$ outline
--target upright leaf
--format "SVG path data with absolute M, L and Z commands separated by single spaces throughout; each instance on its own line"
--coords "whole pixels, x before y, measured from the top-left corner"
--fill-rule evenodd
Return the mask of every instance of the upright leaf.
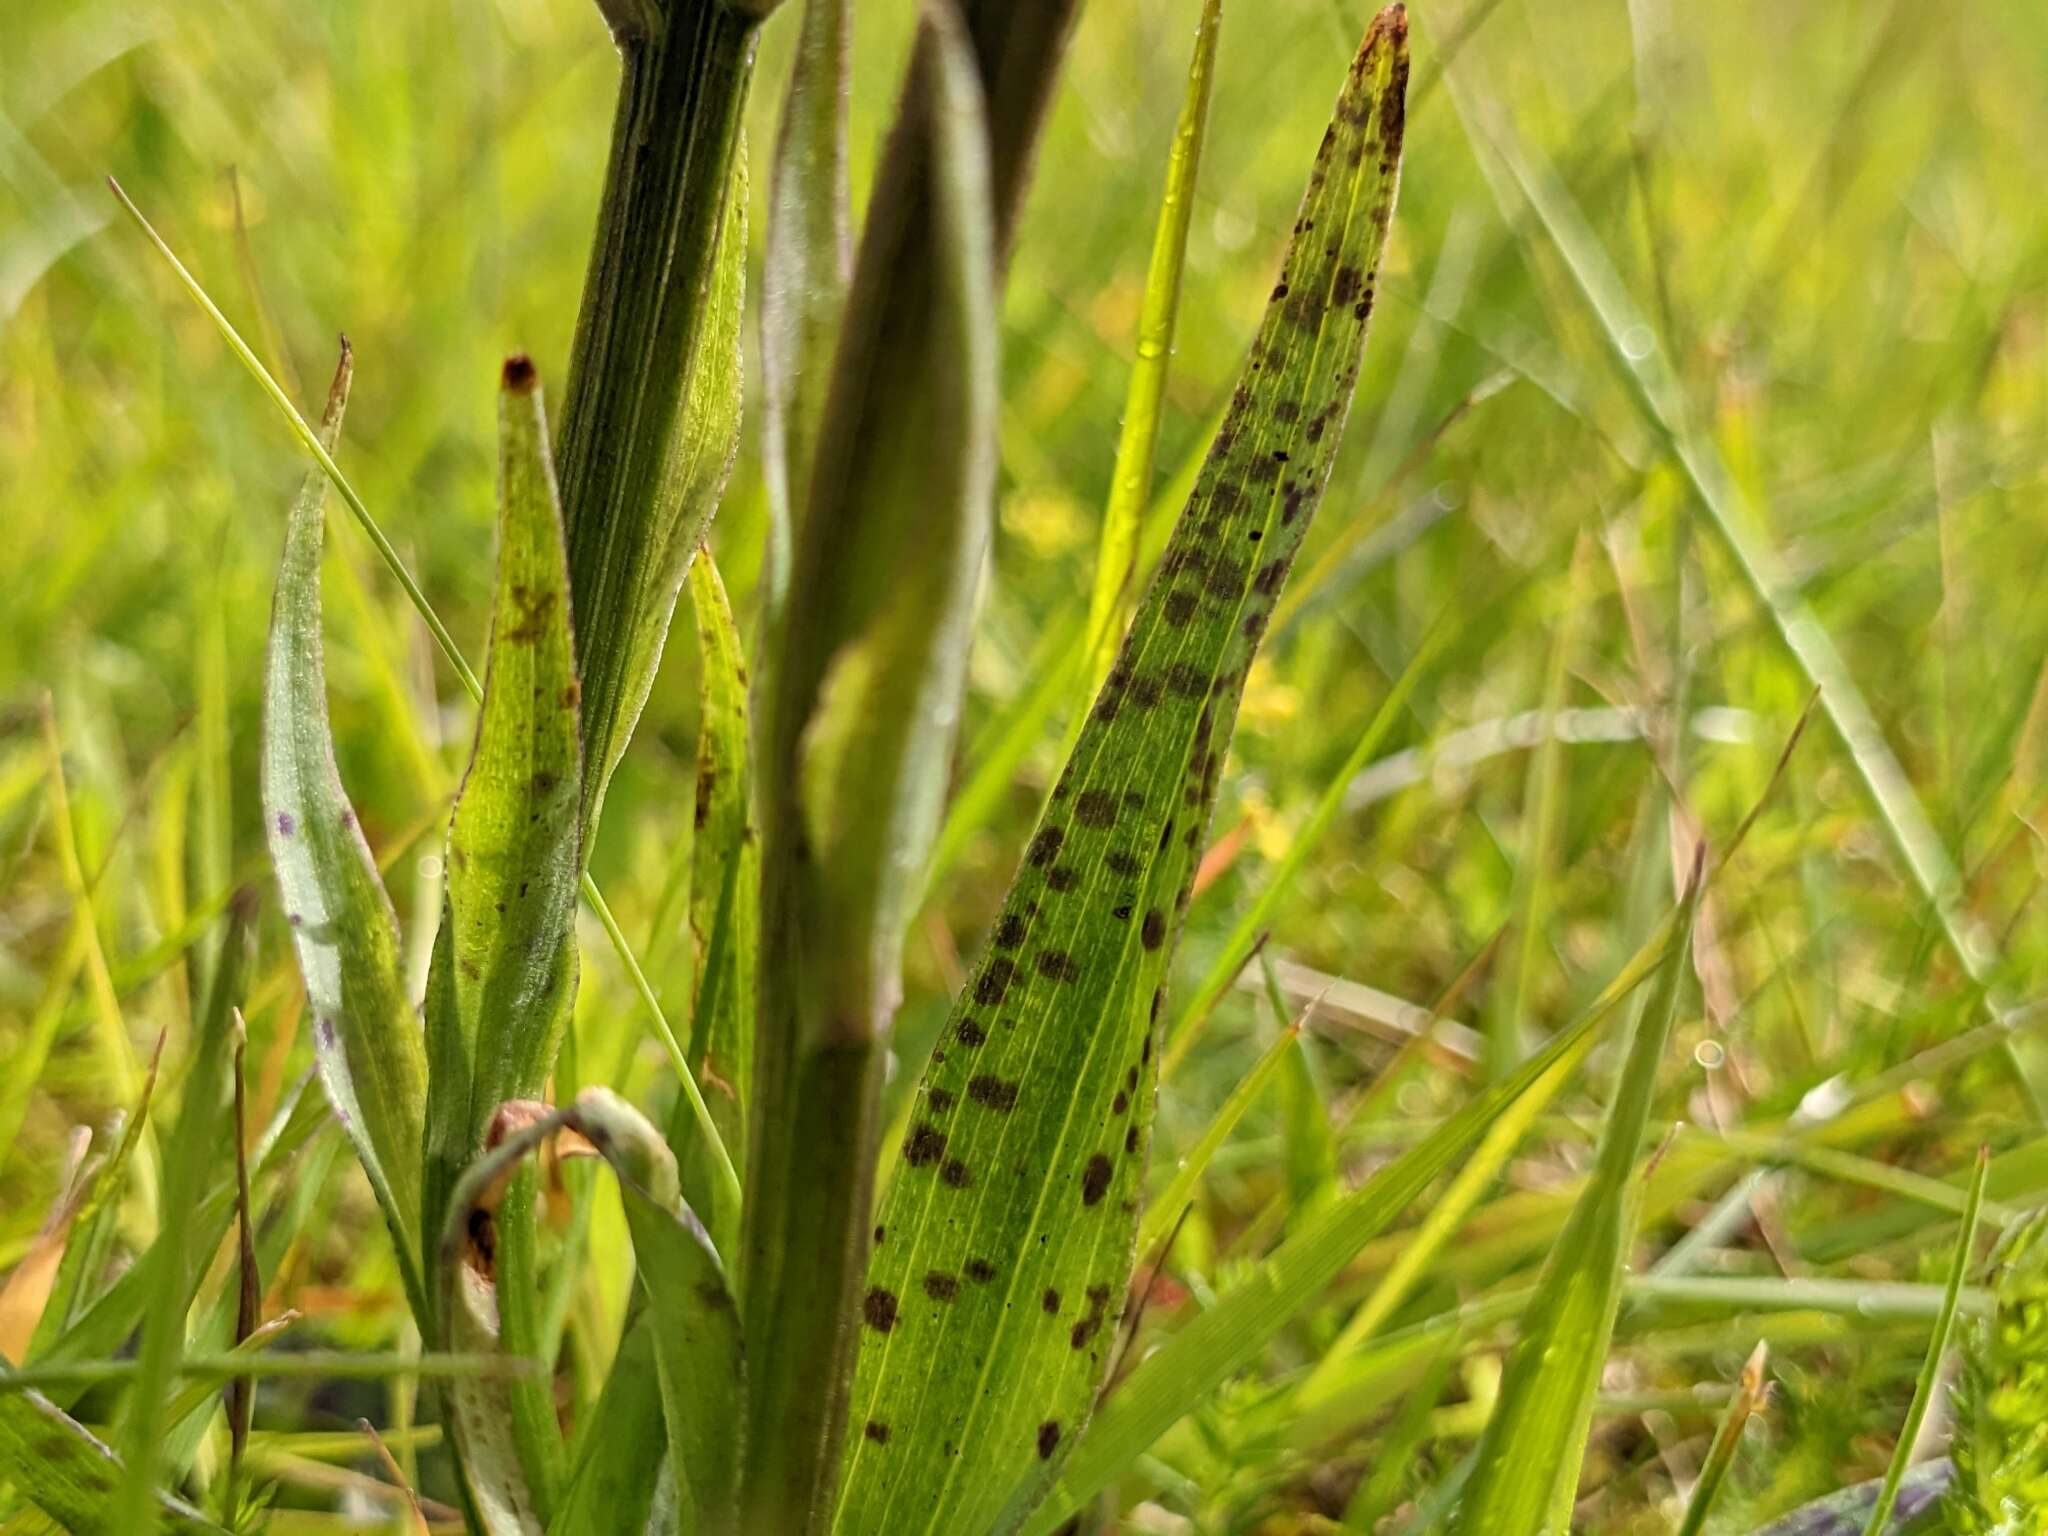
M 1249 365 L 1150 588 L 1061 777 L 981 959 L 925 1072 L 901 1166 L 884 1200 L 870 1273 L 838 1530 L 851 1533 L 978 1530 L 1015 1523 L 1090 1416 L 1127 1288 L 1155 1074 L 1153 1019 L 1171 930 L 1185 901 L 1249 661 L 1327 477 L 1351 398 L 1397 180 L 1406 68 L 1406 21 L 1397 6 L 1375 20 L 1343 88 Z
M 396 917 L 338 776 L 326 700 L 319 583 L 326 479 L 316 470 L 307 474 L 292 507 L 273 608 L 265 681 L 261 779 L 265 832 L 307 997 L 320 1076 L 392 1229 L 403 1276 L 421 1314 L 425 1312 L 419 1278 L 421 1159 L 426 1083 L 425 1053 L 420 1026 L 403 987 Z M 345 342 L 320 429 L 320 444 L 330 455 L 338 437 L 353 365 Z
M 699 948 L 696 1001 L 687 1060 L 722 1141 L 728 1147 L 745 1147 L 745 1096 L 751 1086 L 759 924 L 760 851 L 754 816 L 748 742 L 747 675 L 738 630 L 717 567 L 707 550 L 693 563 L 688 581 L 700 653 L 699 725 L 689 922 Z M 679 1100 L 669 1140 L 682 1164 L 685 1190 L 694 1207 L 703 1211 L 722 1252 L 737 1251 L 740 1217 L 689 1116 L 690 1106 Z
M 949 4 L 926 6 L 901 107 L 870 208 L 838 348 L 782 622 L 768 632 L 759 733 L 763 858 L 759 1022 L 743 1273 L 753 1386 L 747 1514 L 758 1528 L 801 1531 L 820 1521 L 829 1498 L 846 1407 L 842 1381 L 868 1239 L 881 1048 L 900 996 L 900 952 L 938 822 L 959 708 L 973 606 L 990 536 L 996 397 L 995 267 L 986 132 L 973 58 Z
M 1506 1366 L 1498 1400 L 1477 1450 L 1476 1465 L 1452 1529 L 1470 1536 L 1515 1536 L 1567 1531 L 1595 1396 L 1605 1364 L 1639 1214 L 1638 1156 L 1687 970 L 1692 926 L 1702 886 L 1697 862 L 1681 910 L 1677 948 L 1637 1018 L 1600 1145 L 1595 1170 L 1550 1251 L 1536 1295 Z
M 499 553 L 484 693 L 470 761 L 450 825 L 444 919 L 429 974 L 426 1020 L 430 1061 L 424 1217 L 427 1231 L 439 1231 L 452 1182 L 481 1149 L 489 1117 L 501 1102 L 539 1098 L 568 1019 L 578 977 L 574 925 L 582 861 L 579 699 L 564 538 L 539 382 L 532 364 L 521 355 L 504 364 L 500 401 Z M 531 1199 L 514 1199 L 498 1236 L 496 1261 L 504 1273 L 498 1327 L 514 1353 L 538 1355 L 543 1337 Z M 514 1440 L 538 1518 L 550 1515 L 565 1461 L 552 1393 L 542 1380 L 506 1384 Z
M 769 518 L 764 574 L 763 628 L 776 624 L 787 588 L 797 510 L 807 502 L 812 460 L 825 401 L 833 339 L 850 275 L 851 249 L 847 183 L 847 102 L 852 0 L 807 0 L 768 184 L 769 219 L 764 246 L 761 299 L 762 467 Z
M 449 833 L 444 922 L 430 977 L 426 1035 L 433 1068 L 428 1097 L 426 1222 L 436 1232 L 455 1176 L 474 1159 L 495 1106 L 509 1099 L 538 1097 L 566 1024 L 578 974 L 573 926 L 581 861 L 579 700 L 563 534 L 540 388 L 531 363 L 519 356 L 505 363 L 500 401 L 499 550 L 484 693 L 467 772 L 456 802 Z

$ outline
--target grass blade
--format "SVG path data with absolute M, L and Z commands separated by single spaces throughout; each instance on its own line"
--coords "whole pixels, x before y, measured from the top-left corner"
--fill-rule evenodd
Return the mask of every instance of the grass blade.
M 1179 1219 L 1215 1152 L 1224 1144 L 1245 1113 L 1258 1101 L 1289 1055 L 1303 1026 L 1299 1020 L 1281 1032 L 1248 1072 L 1238 1081 L 1192 1148 L 1178 1165 L 1173 1177 L 1157 1199 L 1149 1205 L 1140 1224 L 1136 1249 L 1141 1254 L 1155 1251 Z
M 1688 967 L 1693 917 L 1704 885 L 1700 864 L 1703 845 L 1695 859 L 1673 946 L 1637 1019 L 1598 1152 L 1595 1169 L 1551 1251 L 1537 1293 L 1503 1373 L 1500 1395 L 1478 1448 L 1477 1465 L 1452 1530 L 1475 1536 L 1519 1536 L 1567 1529 L 1594 1398 L 1608 1350 L 1638 1216 L 1640 1189 L 1637 1160 Z
M 418 1021 L 402 986 L 396 917 L 338 775 L 329 725 L 321 629 L 320 568 L 325 480 L 309 471 L 292 506 L 274 603 L 265 678 L 261 786 L 266 839 L 306 991 L 321 1079 L 375 1192 L 399 1252 L 401 1272 L 422 1317 L 420 1221 L 427 1064 Z M 323 419 L 321 451 L 332 459 L 353 366 L 345 344 Z
M 1446 621 L 1437 625 L 1412 657 L 1293 838 L 1253 904 L 1238 919 L 1211 966 L 1176 1017 L 1169 1033 L 1162 1074 L 1170 1074 L 1185 1058 L 1199 1036 L 1201 1025 L 1232 985 L 1303 868 L 1341 814 L 1347 793 L 1360 771 L 1379 754 L 1389 734 L 1406 713 L 1409 700 L 1456 630 Z
M 817 1390 L 846 1360 L 868 1238 L 881 1052 L 900 994 L 900 955 L 942 809 L 978 585 L 991 533 L 997 368 L 994 238 L 983 102 L 966 38 L 950 6 L 925 8 L 902 105 L 870 208 L 834 368 L 783 624 L 768 635 L 759 754 L 763 826 L 761 991 L 744 1275 L 752 1381 L 748 1520 L 764 1529 L 804 1530 L 827 1506 L 846 1409 L 843 1394 Z
M 177 1216 L 165 1222 L 153 1246 L 159 1256 L 143 1317 L 136 1378 L 128 1397 L 122 1428 L 126 1466 L 113 1516 L 113 1529 L 145 1536 L 155 1529 L 160 1511 L 154 1484 L 169 1420 L 167 1409 L 177 1365 L 186 1343 L 187 1315 L 209 1253 L 194 1246 L 191 1224 Z M 246 899 L 233 908 L 198 1028 L 184 1082 L 176 1125 L 165 1155 L 163 1191 L 167 1213 L 190 1211 L 202 1197 L 209 1168 L 217 1165 L 233 1096 L 234 1037 L 239 1023 L 234 1004 L 240 988 L 254 903 Z
M 1911 1463 L 1921 1429 L 1939 1385 L 1942 1363 L 1954 1332 L 1960 1297 L 1972 1258 L 1989 1167 L 1989 1148 L 1980 1148 L 1968 1203 L 1964 1213 L 1945 1286 L 1941 1310 L 1928 1345 L 1905 1422 L 1901 1427 L 1887 1472 L 1864 1527 L 1864 1536 L 1883 1536 L 1897 1504 L 1903 1482 Z
M 1034 1504 L 1092 1411 L 1132 1267 L 1138 1191 L 1156 1074 L 1152 1013 L 1170 928 L 1186 897 L 1249 658 L 1325 480 L 1351 394 L 1398 173 L 1406 27 L 1397 9 L 1375 23 L 1347 79 L 1249 369 L 1116 663 L 1069 760 L 980 962 L 924 1075 L 915 1121 L 880 1215 L 884 1235 L 871 1266 L 852 1416 L 862 1432 L 848 1454 L 839 1529 L 851 1532 L 1009 1528 Z M 947 1444 L 979 1446 L 972 1467 L 945 1452 Z
M 1151 494 L 1157 440 L 1176 323 L 1197 177 L 1207 124 L 1220 26 L 1221 0 L 1204 0 L 1183 104 L 1172 145 L 1138 323 L 1135 352 L 1103 529 L 1085 639 L 1086 688 L 1091 695 L 1108 673 L 1135 592 L 1141 523 Z

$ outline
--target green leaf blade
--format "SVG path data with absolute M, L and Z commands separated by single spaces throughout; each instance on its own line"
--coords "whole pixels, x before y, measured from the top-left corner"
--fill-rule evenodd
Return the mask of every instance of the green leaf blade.
M 350 1137 L 394 1236 L 408 1287 L 419 1301 L 420 1223 L 426 1066 L 421 1030 L 403 986 L 396 917 L 336 768 L 327 706 L 319 587 L 325 479 L 309 472 L 292 506 L 273 610 L 265 680 L 261 786 L 266 838 L 312 1016 L 316 1057 L 323 1086 Z M 321 429 L 323 451 L 337 439 L 353 366 L 345 347 Z
M 1006 902 L 993 936 L 926 1072 L 903 1160 L 881 1210 L 882 1237 L 871 1265 L 838 1529 L 847 1532 L 1008 1528 L 1021 1518 L 1085 1425 L 1110 1354 L 1129 1279 L 1156 1069 L 1151 1010 L 1214 793 L 1246 669 L 1327 474 L 1348 408 L 1397 182 L 1406 63 L 1405 22 L 1396 8 L 1375 22 L 1346 82 L 1247 373 Z
M 503 1101 L 538 1097 L 566 1024 L 578 974 L 573 925 L 581 863 L 579 700 L 562 522 L 548 450 L 545 410 L 531 363 L 517 357 L 505 366 L 500 402 L 499 551 L 484 695 L 468 767 L 449 828 L 445 928 L 429 983 L 428 1038 L 432 1060 L 427 1157 L 434 1170 L 424 1219 L 436 1231 L 449 1186 L 480 1148 L 485 1127 Z

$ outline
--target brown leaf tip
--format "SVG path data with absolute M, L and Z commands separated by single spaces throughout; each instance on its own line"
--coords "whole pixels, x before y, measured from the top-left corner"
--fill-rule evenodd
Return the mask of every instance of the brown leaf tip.
M 516 393 L 529 393 L 536 387 L 538 382 L 537 370 L 528 354 L 518 353 L 507 358 L 503 364 L 502 381 L 505 390 Z

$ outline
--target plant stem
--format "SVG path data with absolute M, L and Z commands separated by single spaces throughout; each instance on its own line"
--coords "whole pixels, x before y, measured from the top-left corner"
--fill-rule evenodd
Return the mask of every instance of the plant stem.
M 693 551 L 703 531 L 674 528 L 684 503 L 682 477 L 670 473 L 691 356 L 698 341 L 751 77 L 758 17 L 714 0 L 672 0 L 664 6 L 604 5 L 622 55 L 622 71 L 611 153 L 575 338 L 557 447 L 582 695 L 585 825 L 593 829 L 605 783 L 644 700 L 631 697 L 636 641 L 651 605 L 663 604 L 657 631 L 663 630 L 676 592 L 663 589 L 663 553 L 682 538 Z

